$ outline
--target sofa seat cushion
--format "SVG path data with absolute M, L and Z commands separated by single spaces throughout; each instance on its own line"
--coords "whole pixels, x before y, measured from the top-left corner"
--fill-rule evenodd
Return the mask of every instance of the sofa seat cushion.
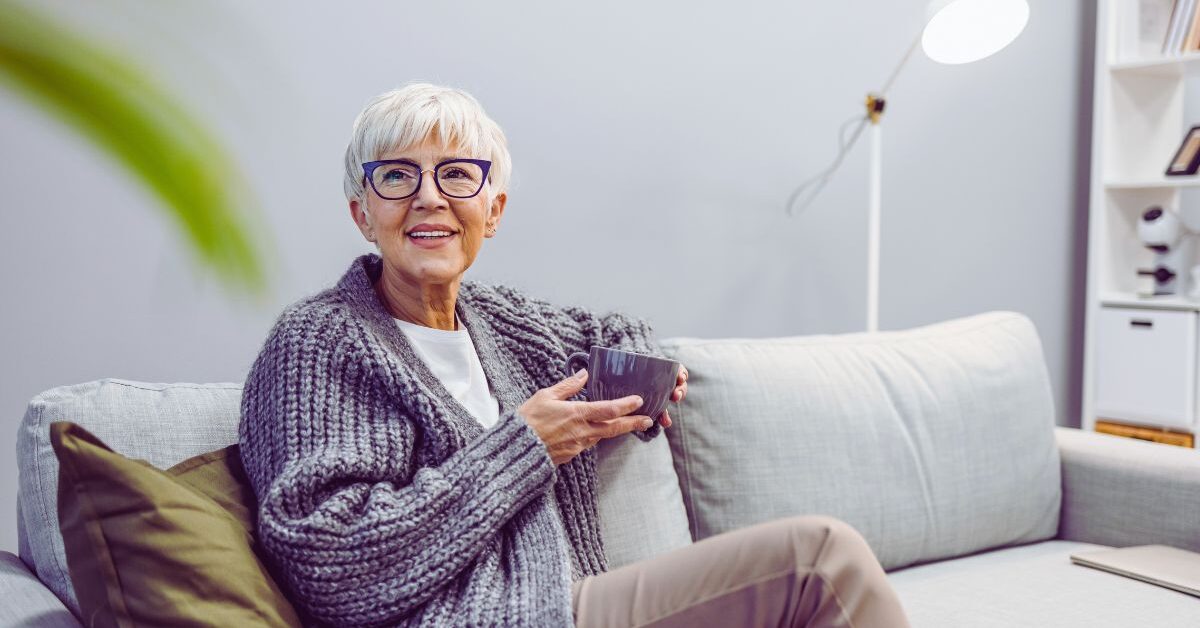
M 8 552 L 0 551 L 0 600 L 4 600 L 0 607 L 0 626 L 50 628 L 80 628 L 81 624 L 76 618 L 63 604 L 28 568 L 20 558 Z
M 963 626 L 982 628 L 1009 628 L 1033 626 L 1053 626 L 1057 628 L 1127 628 L 1131 626 L 1153 626 L 1157 628 L 1193 628 L 1200 625 L 1200 598 L 1113 574 L 1072 564 L 1069 557 L 1073 552 L 1102 549 L 1106 546 L 1067 541 L 1055 540 L 995 550 L 975 555 L 907 568 L 889 573 L 889 580 L 899 595 L 912 625 L 930 628 L 957 628 Z
M 23 561 L 35 567 L 38 578 L 77 616 L 80 609 L 69 577 L 57 509 L 58 464 L 50 442 L 49 424 L 58 421 L 76 422 L 123 456 L 146 461 L 160 469 L 167 469 L 183 461 L 236 443 L 240 413 L 241 383 L 155 384 L 116 379 L 106 379 L 50 389 L 31 400 L 18 433 L 18 531 Z M 606 441 L 597 449 L 598 503 L 600 526 L 612 569 L 692 542 L 668 443 L 661 438 L 646 442 L 628 435 Z
M 667 432 L 695 540 L 779 517 L 807 514 L 833 515 L 856 527 L 887 569 L 1054 537 L 1059 520 L 1060 466 L 1054 435 L 1055 417 L 1048 375 L 1038 335 L 1030 319 L 1014 312 L 992 312 L 909 330 L 767 339 L 677 339 L 661 342 L 664 352 L 690 369 L 689 395 L 671 411 L 676 423 Z

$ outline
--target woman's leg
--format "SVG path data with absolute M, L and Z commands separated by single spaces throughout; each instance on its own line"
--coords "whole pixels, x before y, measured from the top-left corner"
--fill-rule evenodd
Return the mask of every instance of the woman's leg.
M 867 628 L 879 627 L 898 628 L 909 626 L 901 605 L 871 549 L 856 530 L 840 520 L 825 516 L 799 516 L 779 519 L 714 536 L 685 547 L 576 582 L 572 588 L 576 624 L 582 628 L 620 626 L 690 627 L 695 626 L 787 626 Z

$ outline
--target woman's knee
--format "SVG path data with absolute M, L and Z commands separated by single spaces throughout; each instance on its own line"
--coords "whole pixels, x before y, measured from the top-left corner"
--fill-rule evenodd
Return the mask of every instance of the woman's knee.
M 815 545 L 823 547 L 835 546 L 850 551 L 873 553 L 865 539 L 857 529 L 850 524 L 836 517 L 827 515 L 798 515 L 781 519 L 777 522 L 790 532 L 786 535 L 798 549 L 806 547 L 811 548 Z
M 786 517 L 781 520 L 787 526 L 803 530 L 809 530 L 829 536 L 862 538 L 857 529 L 845 521 L 830 515 L 795 515 L 797 516 Z

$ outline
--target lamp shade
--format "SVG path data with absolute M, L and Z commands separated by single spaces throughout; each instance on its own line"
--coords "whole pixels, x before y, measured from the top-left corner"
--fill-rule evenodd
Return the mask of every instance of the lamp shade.
M 1026 0 L 936 0 L 930 3 L 927 13 L 930 17 L 922 35 L 922 47 L 928 57 L 939 63 L 952 64 L 970 63 L 987 57 L 999 51 L 1016 39 L 1026 26 L 1029 16 L 1029 7 Z

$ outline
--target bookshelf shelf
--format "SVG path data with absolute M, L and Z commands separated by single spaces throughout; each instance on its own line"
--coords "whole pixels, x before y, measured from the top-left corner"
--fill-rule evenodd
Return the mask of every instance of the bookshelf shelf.
M 1100 294 L 1100 303 L 1105 306 L 1116 307 L 1155 309 L 1192 311 L 1200 311 L 1200 302 L 1190 300 L 1176 296 L 1163 296 L 1145 297 L 1130 293 L 1112 293 Z
M 1113 63 L 1109 66 L 1110 71 L 1118 75 L 1138 74 L 1145 75 L 1178 76 L 1200 76 L 1200 51 L 1176 56 L 1138 59 Z
M 1107 189 L 1113 190 L 1166 189 L 1200 187 L 1200 176 L 1188 176 L 1188 177 L 1136 180 L 1109 181 L 1104 184 Z

